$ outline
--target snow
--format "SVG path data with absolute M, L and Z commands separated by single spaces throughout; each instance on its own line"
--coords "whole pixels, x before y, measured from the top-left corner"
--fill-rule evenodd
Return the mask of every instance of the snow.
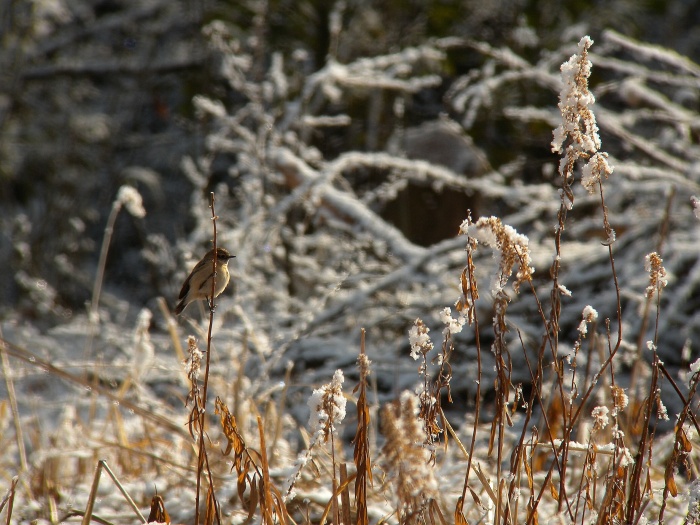
M 602 429 L 606 428 L 609 423 L 609 416 L 608 418 L 609 409 L 604 406 L 600 406 L 594 408 L 591 413 L 591 415 L 594 420 L 594 424 L 596 429 Z
M 416 319 L 414 324 L 409 331 L 409 341 L 411 348 L 411 357 L 416 361 L 429 351 L 433 349 L 433 345 L 428 334 L 429 330 L 420 319 Z

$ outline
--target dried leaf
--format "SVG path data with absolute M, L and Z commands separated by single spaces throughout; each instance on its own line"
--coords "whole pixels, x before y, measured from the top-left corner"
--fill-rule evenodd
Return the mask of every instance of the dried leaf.
M 463 509 L 464 501 L 460 495 L 457 502 L 454 513 L 454 525 L 469 525 L 463 513 Z M 475 494 L 471 490 L 473 498 L 478 499 Z
M 428 507 L 430 518 L 430 522 L 434 524 L 439 523 L 442 525 L 447 525 L 445 518 L 436 500 L 435 499 L 431 499 L 428 505 Z
M 534 525 L 539 525 L 539 518 L 538 513 L 536 508 L 532 508 L 534 507 L 530 501 L 528 504 L 528 515 L 533 517 L 529 521 Z
M 248 482 L 247 474 L 247 470 L 243 471 L 239 471 L 237 478 L 237 490 L 238 496 L 241 501 L 245 501 L 245 494 L 247 487 L 247 480 Z M 254 490 L 251 491 L 254 492 Z
M 483 506 L 480 498 L 476 492 L 470 487 L 469 486 L 469 490 L 474 501 L 476 505 L 483 508 Z
M 676 435 L 682 450 L 686 453 L 689 453 L 692 449 L 692 445 L 690 441 L 687 436 L 686 432 L 681 427 Z
M 665 482 L 670 494 L 675 498 L 678 494 L 678 490 L 676 485 L 672 468 L 667 468 L 665 475 Z
M 644 492 L 648 494 L 650 498 L 652 495 L 652 489 L 650 473 L 651 472 L 647 471 L 646 476 L 645 484 L 644 488 Z
M 147 521 L 150 523 L 156 522 L 159 523 L 170 523 L 171 519 L 166 510 L 164 504 L 163 498 L 159 495 L 154 495 L 151 501 L 151 506 L 149 516 Z
M 243 504 L 243 508 L 248 511 L 248 516 L 246 522 L 252 519 L 259 504 L 260 498 L 257 480 L 255 477 L 251 482 L 250 488 L 249 497 L 241 500 Z
M 533 488 L 534 482 L 532 474 L 532 470 L 530 464 L 526 459 L 522 462 L 525 467 L 525 471 L 528 483 L 528 486 L 531 493 L 533 492 Z
M 214 524 L 219 513 L 218 503 L 215 496 L 214 490 L 212 485 L 209 485 L 207 496 L 206 509 L 204 521 L 205 525 L 212 525 Z
M 550 481 L 549 485 L 550 493 L 552 497 L 555 501 L 558 501 L 559 497 L 559 494 L 556 488 L 552 482 Z

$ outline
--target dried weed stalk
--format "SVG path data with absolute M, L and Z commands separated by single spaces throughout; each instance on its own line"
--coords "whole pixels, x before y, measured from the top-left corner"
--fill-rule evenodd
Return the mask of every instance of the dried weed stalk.
M 467 488 L 469 489 L 474 500 L 478 502 L 478 496 L 469 486 L 469 476 L 471 471 L 480 413 L 481 399 L 482 360 L 479 324 L 476 314 L 476 302 L 480 296 L 475 275 L 475 266 L 473 260 L 473 255 L 477 248 L 478 242 L 475 238 L 469 235 L 470 228 L 473 224 L 470 211 L 467 216 L 460 229 L 460 235 L 467 235 L 467 243 L 465 249 L 467 256 L 467 263 L 460 276 L 460 287 L 462 294 L 455 304 L 456 310 L 465 317 L 469 325 L 473 327 L 474 331 L 477 360 L 477 372 L 474 421 L 463 486 L 462 493 L 457 502 L 454 513 L 456 525 L 467 524 L 463 511 Z
M 383 467 L 387 475 L 387 480 L 392 483 L 397 502 L 396 506 L 399 524 L 431 523 L 430 514 L 431 502 L 437 497 L 438 486 L 431 467 L 430 453 L 425 446 L 427 438 L 422 422 L 419 418 L 419 399 L 409 392 L 404 392 L 399 400 L 383 407 L 381 425 L 386 441 L 382 449 Z
M 202 477 L 206 471 L 209 487 L 206 498 L 206 510 L 205 521 L 206 525 L 213 523 L 215 518 L 217 523 L 221 524 L 220 507 L 215 494 L 212 471 L 210 467 L 208 453 L 205 444 L 205 428 L 209 378 L 213 321 L 216 306 L 213 299 L 209 303 L 209 319 L 207 337 L 207 346 L 204 377 L 201 388 L 198 381 L 201 365 L 202 352 L 196 348 L 196 342 L 192 336 L 188 339 L 189 356 L 186 366 L 191 385 L 186 402 L 192 405 L 188 423 L 190 436 L 198 442 L 196 491 L 195 508 L 195 523 L 199 524 L 199 513 Z M 212 277 L 210 297 L 214 298 L 215 294 L 218 262 L 217 257 L 217 217 L 215 211 L 215 195 L 212 191 L 210 195 L 210 204 L 213 233 L 213 241 Z
M 247 520 L 251 520 L 259 506 L 263 524 L 269 525 L 280 523 L 288 523 L 289 519 L 282 494 L 272 483 L 270 479 L 262 422 L 258 416 L 258 424 L 262 453 L 248 447 L 239 429 L 235 418 L 221 399 L 217 397 L 215 401 L 215 412 L 220 418 L 221 427 L 227 440 L 226 449 L 222 452 L 224 456 L 229 456 L 233 451 L 233 468 L 237 476 L 237 490 L 238 496 L 248 514 Z
M 554 361 L 558 361 L 558 347 L 559 319 L 561 307 L 560 296 L 565 289 L 559 282 L 559 275 L 561 256 L 561 240 L 565 225 L 567 212 L 573 208 L 574 200 L 571 185 L 574 179 L 574 170 L 579 161 L 583 162 L 581 183 L 590 194 L 599 193 L 605 239 L 602 243 L 608 247 L 611 272 L 615 287 L 618 325 L 617 340 L 609 349 L 608 357 L 579 402 L 574 413 L 573 399 L 577 393 L 577 387 L 573 379 L 568 393 L 563 386 L 563 364 L 558 365 L 557 382 L 563 406 L 569 406 L 568 410 L 561 411 L 562 420 L 561 465 L 558 501 L 560 510 L 566 505 L 569 515 L 573 519 L 572 511 L 566 492 L 566 486 L 569 445 L 574 428 L 582 409 L 595 387 L 597 381 L 610 364 L 622 341 L 620 290 L 615 269 L 612 246 L 616 239 L 616 235 L 609 221 L 602 181 L 612 175 L 613 168 L 607 163 L 608 154 L 600 151 L 601 145 L 596 119 L 591 107 L 596 99 L 587 87 L 592 65 L 588 57 L 588 52 L 593 42 L 589 37 L 583 37 L 578 44 L 579 52 L 562 65 L 561 70 L 563 81 L 559 105 L 563 123 L 555 129 L 552 144 L 552 152 L 563 153 L 559 168 L 562 181 L 561 203 L 558 215 L 558 225 L 555 231 L 555 246 L 556 254 L 550 272 L 553 283 L 551 295 L 551 309 L 548 324 L 548 335 Z
M 171 523 L 171 519 L 165 507 L 165 503 L 163 497 L 157 494 L 151 498 L 151 505 L 149 515 L 147 521 L 149 523 Z
M 494 415 L 491 426 L 488 455 L 492 455 L 496 445 L 496 478 L 499 484 L 496 513 L 500 517 L 503 511 L 500 491 L 502 476 L 501 468 L 506 425 L 512 426 L 511 414 L 518 405 L 521 390 L 513 386 L 511 381 L 512 365 L 506 337 L 508 331 L 506 313 L 510 298 L 505 288 L 513 273 L 513 268 L 517 268 L 513 286 L 514 291 L 518 294 L 521 285 L 526 282 L 531 283 L 534 270 L 530 265 L 530 256 L 527 237 L 519 233 L 511 227 L 503 224 L 497 217 L 480 218 L 473 226 L 468 219 L 462 226 L 463 231 L 486 245 L 495 247 L 499 254 L 498 271 L 492 291 L 494 306 L 493 328 L 495 339 L 491 348 L 495 358 L 495 367 L 496 377 L 494 381 L 495 399 Z
M 693 448 L 693 443 L 688 435 L 688 421 L 692 420 L 695 424 L 696 436 L 700 434 L 696 418 L 693 413 L 691 406 L 700 382 L 700 359 L 698 359 L 691 368 L 692 375 L 690 381 L 690 388 L 687 399 L 675 425 L 675 437 L 673 450 L 671 456 L 666 465 L 664 476 L 664 485 L 661 508 L 659 514 L 659 523 L 664 523 L 664 514 L 666 509 L 668 496 L 676 497 L 679 493 L 675 479 L 678 467 L 682 466 L 690 477 L 693 471 L 697 472 L 697 467 L 690 464 L 689 455 Z M 692 510 L 689 505 L 689 515 Z
M 372 484 L 371 455 L 369 439 L 370 419 L 370 412 L 366 394 L 367 386 L 367 379 L 370 373 L 370 366 L 371 362 L 365 354 L 365 329 L 361 330 L 361 345 L 360 354 L 357 361 L 360 374 L 359 381 L 353 392 L 358 392 L 357 411 L 357 426 L 354 441 L 354 453 L 353 457 L 357 472 L 355 480 L 355 503 L 357 516 L 356 525 L 368 525 L 367 486 Z
M 641 408 L 641 434 L 634 458 L 622 426 L 630 417 L 619 418 L 628 405 L 627 393 L 617 384 L 612 364 L 622 342 L 620 291 L 612 248 L 616 238 L 606 207 L 603 183 L 613 172 L 606 153 L 602 151 L 596 120 L 591 107 L 595 100 L 587 87 L 592 65 L 587 56 L 592 41 L 585 36 L 579 43 L 579 52 L 562 65 L 563 86 L 560 95 L 561 125 L 555 130 L 551 148 L 562 155 L 559 170 L 562 182 L 561 200 L 554 240 L 555 254 L 550 270 L 552 283 L 550 311 L 546 315 L 533 286 L 527 239 L 494 217 L 482 218 L 474 224 L 469 216 L 461 228 L 468 237 L 467 262 L 460 279 L 462 295 L 456 304 L 457 310 L 475 327 L 477 354 L 480 358 L 479 330 L 474 304 L 478 296 L 472 254 L 480 242 L 494 246 L 499 252 L 498 274 L 492 290 L 495 311 L 493 325 L 495 339 L 492 348 L 496 361 L 496 404 L 489 441 L 489 455 L 496 447 L 496 475 L 498 489 L 491 498 L 495 506 L 494 523 L 513 523 L 519 519 L 518 503 L 523 472 L 528 483 L 527 524 L 539 520 L 538 505 L 547 492 L 558 504 L 558 511 L 569 520 L 582 523 L 587 512 L 599 523 L 638 522 L 651 498 L 651 473 L 652 445 L 657 422 L 667 416 L 660 397 L 659 370 L 669 377 L 655 352 L 656 334 L 649 346 L 653 352 L 653 370 L 648 396 Z M 604 323 L 607 333 L 607 354 L 598 370 L 583 377 L 577 369 L 583 342 L 592 326 L 591 349 L 602 348 L 595 332 L 598 315 L 592 305 L 584 308 L 573 349 L 564 356 L 559 349 L 561 295 L 571 294 L 559 280 L 562 241 L 567 215 L 574 203 L 573 183 L 575 170 L 581 164 L 581 184 L 588 192 L 599 196 L 602 215 L 603 245 L 607 246 L 612 280 L 616 296 L 617 333 L 612 336 L 609 318 Z M 520 438 L 511 456 L 508 498 L 502 498 L 502 490 L 506 481 L 501 469 L 506 426 L 518 401 L 511 395 L 520 391 L 511 384 L 511 363 L 508 351 L 506 313 L 510 298 L 505 289 L 516 267 L 513 289 L 517 293 L 522 283 L 529 284 L 545 329 L 535 366 L 531 365 L 521 338 L 524 356 L 531 373 L 532 389 Z M 582 416 L 600 380 L 607 373 L 605 384 L 610 386 L 609 404 L 593 408 L 587 445 L 573 442 L 574 430 L 583 435 Z M 535 404 L 541 407 L 552 456 L 548 458 L 549 467 L 534 455 L 539 439 L 535 428 L 526 445 L 527 429 Z M 666 494 L 674 495 L 673 473 L 689 452 L 687 432 L 681 423 L 677 428 L 675 450 L 666 472 Z M 667 281 L 660 255 L 653 253 L 646 258 L 650 281 L 646 296 L 657 298 L 657 331 L 659 311 L 659 293 Z M 412 348 L 423 358 L 432 347 L 423 324 L 418 320 L 412 330 Z M 544 402 L 543 385 L 547 346 L 552 356 L 555 394 L 547 407 Z M 455 510 L 455 523 L 466 523 L 464 508 L 476 432 L 475 424 L 463 490 Z M 575 468 L 569 457 L 570 450 L 586 453 L 580 468 Z M 609 457 L 607 472 L 602 472 L 600 456 Z M 696 424 L 688 401 L 684 401 L 685 413 Z M 545 479 L 535 477 L 535 472 L 546 469 Z M 478 506 L 478 497 L 471 491 Z
M 287 487 L 284 493 L 284 502 L 294 498 L 294 486 L 300 476 L 303 469 L 312 458 L 314 449 L 321 444 L 329 442 L 331 443 L 333 498 L 331 502 L 334 508 L 334 517 L 337 524 L 337 509 L 334 502 L 339 487 L 336 476 L 335 439 L 337 428 L 345 417 L 346 411 L 346 399 L 342 391 L 344 377 L 341 370 L 337 370 L 331 382 L 314 391 L 308 402 L 310 410 L 309 425 L 311 432 L 311 440 L 307 449 L 299 455 L 294 472 L 287 481 Z
M 415 360 L 421 359 L 418 371 L 423 383 L 419 394 L 420 404 L 420 418 L 423 422 L 424 428 L 427 438 L 426 445 L 431 454 L 431 462 L 436 460 L 436 444 L 444 435 L 444 447 L 448 446 L 448 439 L 445 429 L 448 424 L 442 408 L 442 399 L 444 395 L 449 403 L 452 403 L 450 384 L 452 377 L 452 367 L 450 363 L 450 358 L 454 350 L 453 335 L 461 331 L 467 319 L 459 310 L 456 318 L 452 316 L 451 308 L 447 307 L 440 312 L 440 317 L 445 326 L 443 330 L 443 340 L 440 353 L 431 359 L 430 363 L 438 365 L 438 369 L 434 376 L 430 373 L 428 355 L 434 346 L 429 337 L 429 329 L 421 319 L 417 319 L 409 331 L 409 341 L 411 345 L 411 355 Z

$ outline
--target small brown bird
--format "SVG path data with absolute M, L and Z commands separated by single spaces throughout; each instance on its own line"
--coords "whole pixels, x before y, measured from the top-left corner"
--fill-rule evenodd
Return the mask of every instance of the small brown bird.
M 175 314 L 180 315 L 187 305 L 196 300 L 202 299 L 206 299 L 211 307 L 211 299 L 210 299 L 212 288 L 213 268 L 214 250 L 212 249 L 198 262 L 184 282 L 178 298 L 180 301 L 175 309 Z M 216 249 L 217 263 L 217 271 L 214 294 L 214 298 L 218 296 L 224 291 L 229 282 L 230 278 L 228 267 L 228 259 L 236 257 L 223 248 Z

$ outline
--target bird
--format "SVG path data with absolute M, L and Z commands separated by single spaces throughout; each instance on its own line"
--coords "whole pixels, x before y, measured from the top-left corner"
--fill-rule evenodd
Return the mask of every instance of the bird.
M 187 305 L 196 300 L 202 299 L 206 299 L 211 307 L 213 298 L 210 297 L 212 292 L 212 279 L 214 275 L 213 260 L 216 252 L 217 265 L 216 266 L 217 270 L 215 284 L 214 297 L 218 296 L 224 291 L 228 284 L 230 279 L 230 274 L 228 268 L 228 261 L 236 256 L 230 254 L 230 252 L 223 248 L 217 248 L 215 253 L 214 249 L 207 252 L 205 256 L 196 264 L 184 282 L 178 298 L 179 302 L 174 311 L 176 315 L 180 315 Z

